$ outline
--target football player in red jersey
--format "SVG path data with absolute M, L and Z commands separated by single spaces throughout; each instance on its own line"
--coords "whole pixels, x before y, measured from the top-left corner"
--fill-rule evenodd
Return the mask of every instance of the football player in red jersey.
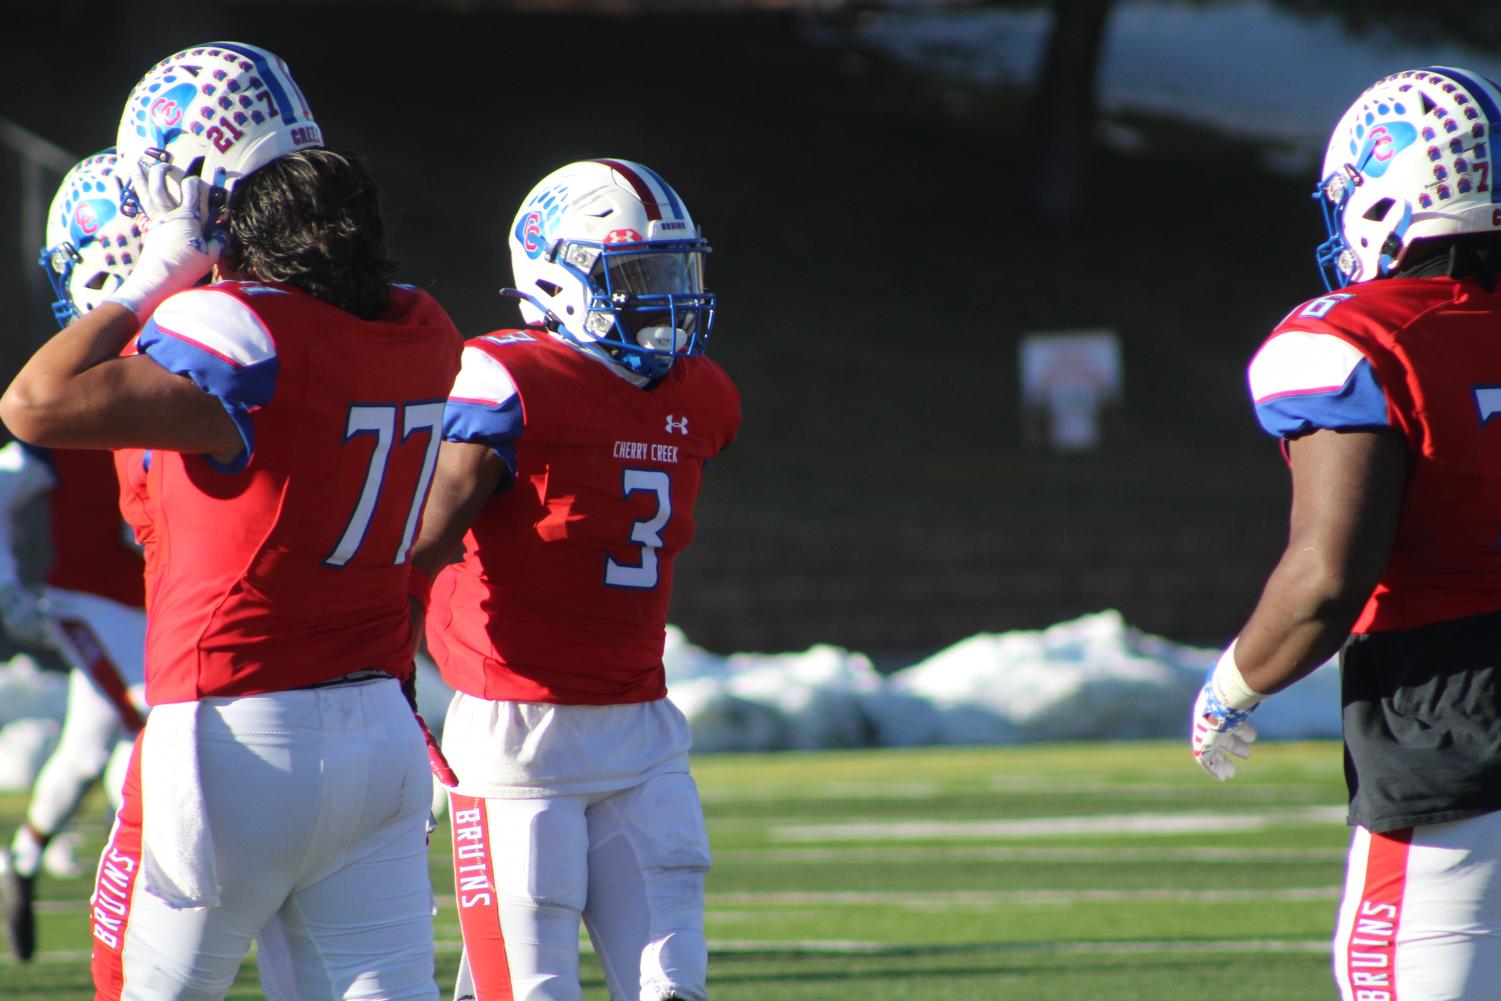
M 466 951 L 457 995 L 524 1001 L 580 1000 L 578 935 L 581 920 L 588 928 L 613 999 L 705 1001 L 707 955 L 703 929 L 704 881 L 710 860 L 701 804 L 689 768 L 690 733 L 683 714 L 668 700 L 662 659 L 674 560 L 693 535 L 693 511 L 705 463 L 729 445 L 740 423 L 739 394 L 720 366 L 703 356 L 715 304 L 701 277 L 707 246 L 677 193 L 648 167 L 622 160 L 593 160 L 567 165 L 544 178 L 524 201 L 508 240 L 525 326 L 469 340 L 449 403 L 432 497 L 413 556 L 414 577 L 436 574 L 427 619 L 428 647 L 455 694 L 447 716 L 443 746 L 460 781 L 450 800 L 459 911 Z M 444 568 L 463 540 L 463 560 Z
M 390 284 L 377 189 L 360 159 L 322 147 L 319 130 L 284 62 L 253 45 L 220 42 L 182 50 L 150 69 L 128 99 L 117 147 L 135 176 L 121 203 L 148 219 L 140 261 L 105 301 L 34 353 L 0 401 L 0 419 L 22 440 L 58 448 L 150 448 L 153 455 L 140 496 L 156 553 L 147 565 L 146 699 L 153 707 L 127 775 L 124 801 L 101 860 L 91 913 L 96 997 L 222 998 L 252 938 L 274 914 L 285 932 L 299 993 L 308 998 L 436 999 L 425 831 L 431 787 L 423 739 L 398 683 L 411 672 L 415 638 L 407 611 L 407 557 L 437 454 L 444 397 L 457 372 L 461 340 L 443 309 L 421 291 Z M 119 356 L 139 328 L 135 354 Z M 216 282 L 195 287 L 212 268 Z
M 15 956 L 25 962 L 35 950 L 34 889 L 42 852 L 101 774 L 112 806 L 119 809 L 131 741 L 144 724 L 138 690 L 144 678 L 145 622 L 142 551 L 127 543 L 120 515 L 142 500 L 146 454 L 141 450 L 40 449 L 12 440 L 0 452 L 0 617 L 13 639 L 56 646 L 71 666 L 67 707 L 59 742 L 37 776 L 25 819 L 3 859 L 5 930 Z M 88 312 L 122 284 L 142 251 L 137 221 L 119 212 L 120 177 L 113 148 L 82 160 L 63 178 L 49 210 L 47 240 L 40 262 L 57 294 L 52 310 L 62 328 Z M 12 515 L 32 497 L 47 498 L 52 556 L 41 601 L 20 583 L 11 544 Z M 267 1001 L 293 1001 L 298 998 L 283 932 L 274 916 L 260 932 L 257 965 Z M 135 516 L 126 519 L 144 544 L 146 526 Z
M 1257 706 L 1340 651 L 1345 752 L 1353 833 L 1333 952 L 1335 978 L 1344 1001 L 1476 1001 L 1494 996 L 1501 972 L 1501 420 L 1501 219 L 1501 197 L 1491 175 L 1493 143 L 1501 122 L 1501 89 L 1479 74 L 1449 66 L 1399 72 L 1372 85 L 1350 108 L 1332 135 L 1316 195 L 1325 208 L 1331 237 L 1317 252 L 1331 292 L 1293 309 L 1262 346 L 1249 366 L 1249 385 L 1261 426 L 1284 441 L 1293 483 L 1289 542 L 1246 626 L 1213 668 L 1191 714 L 1191 749 L 1202 766 L 1221 781 L 1235 774 L 1233 756 L 1246 757 L 1255 733 L 1246 719 Z
M 6 934 L 16 958 L 28 961 L 36 947 L 33 896 L 44 848 L 74 814 L 89 789 L 103 775 L 115 749 L 140 729 L 142 708 L 133 703 L 129 689 L 142 683 L 145 629 L 142 556 L 126 539 L 116 505 L 117 483 L 109 452 L 97 450 L 45 450 L 13 441 L 0 450 L 0 619 L 11 638 L 32 646 L 56 646 L 70 666 L 67 707 L 59 740 L 37 777 L 24 820 L 1 859 Z M 112 149 L 81 160 L 62 178 L 47 215 L 47 244 L 40 261 L 58 296 L 52 307 L 61 327 L 94 308 L 124 280 L 141 248 L 138 224 L 119 213 L 117 161 Z M 14 516 L 32 500 L 46 497 L 52 554 L 41 599 L 21 583 L 13 547 Z M 112 768 L 107 791 L 117 807 L 122 774 Z

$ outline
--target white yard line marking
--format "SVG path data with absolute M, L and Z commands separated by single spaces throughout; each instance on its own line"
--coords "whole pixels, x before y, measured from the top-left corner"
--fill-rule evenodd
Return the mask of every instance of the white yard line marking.
M 991 952 L 1094 953 L 1176 953 L 1180 952 L 1275 953 L 1328 954 L 1330 943 L 1320 940 L 1180 940 L 1073 942 L 1020 942 L 959 945 L 821 940 L 810 941 L 709 939 L 710 954 L 727 955 L 768 952 L 798 955 L 886 954 L 907 956 L 923 954 Z M 33 958 L 34 962 L 51 965 L 88 963 L 91 953 L 77 950 L 41 950 Z M 436 940 L 436 952 L 441 955 L 456 955 L 463 948 L 460 940 L 444 936 Z M 7 955 L 0 955 L 0 967 L 19 965 Z M 592 946 L 586 939 L 579 944 L 582 952 L 593 953 Z
M 1179 848 L 999 847 L 963 845 L 927 848 L 862 846 L 834 849 L 806 848 L 715 850 L 714 859 L 724 861 L 755 861 L 797 863 L 939 862 L 984 861 L 996 862 L 1101 863 L 1171 863 L 1190 862 L 1209 863 L 1328 862 L 1343 861 L 1347 856 L 1344 848 L 1308 849 L 1183 847 Z
M 1007 774 L 992 777 L 986 785 L 990 790 L 1004 794 L 1065 796 L 1092 795 L 1115 799 L 1160 799 L 1183 800 L 1193 798 L 1192 786 L 1176 782 L 1083 781 L 1064 775 L 1017 776 Z M 1328 787 L 1312 784 L 1297 785 L 1241 786 L 1234 787 L 1234 798 L 1239 801 L 1261 800 L 1284 804 L 1298 801 L 1330 803 Z
M 911 944 L 833 940 L 792 942 L 772 940 L 727 940 L 709 939 L 710 953 L 727 954 L 764 952 L 822 954 L 916 955 L 921 954 L 1004 951 L 1008 952 L 1087 953 L 1152 953 L 1203 952 L 1328 954 L 1330 943 L 1323 940 L 1185 940 L 981 943 L 957 946 L 916 943 Z
M 1165 889 L 1109 890 L 1094 889 L 1074 890 L 927 891 L 814 891 L 722 893 L 708 893 L 707 901 L 710 909 L 723 905 L 827 905 L 886 904 L 922 907 L 974 904 L 1029 903 L 1093 903 L 1159 901 L 1205 903 L 1266 901 L 1305 901 L 1338 899 L 1341 888 L 1332 886 L 1199 890 Z
M 1007 820 L 945 821 L 892 820 L 828 824 L 786 824 L 772 827 L 771 836 L 788 841 L 906 839 L 955 839 L 1090 835 L 1127 835 L 1257 831 L 1276 826 L 1343 822 L 1347 813 L 1344 807 L 1317 806 L 1297 809 L 1251 813 L 1184 812 L 1024 818 Z

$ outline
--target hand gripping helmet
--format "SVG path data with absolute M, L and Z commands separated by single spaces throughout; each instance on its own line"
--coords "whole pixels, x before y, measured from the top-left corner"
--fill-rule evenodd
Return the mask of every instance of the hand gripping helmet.
M 598 345 L 621 367 L 651 379 L 665 374 L 677 357 L 701 353 L 707 346 L 716 300 L 703 287 L 704 255 L 711 251 L 676 192 L 652 170 L 632 161 L 604 159 L 571 163 L 546 176 L 527 196 L 512 226 L 509 242 L 516 288 L 501 293 L 518 298 L 527 324 L 548 326 L 577 343 Z
M 85 158 L 66 173 L 53 199 L 47 217 L 45 243 L 39 262 L 58 297 L 51 307 L 61 327 L 97 306 L 124 281 L 141 253 L 141 232 L 137 223 L 120 212 L 121 180 L 113 148 Z
M 1400 72 L 1375 83 L 1360 96 L 1336 126 L 1326 153 L 1321 181 L 1314 195 L 1322 205 L 1330 238 L 1317 249 L 1317 262 L 1329 289 L 1393 274 L 1413 240 L 1501 230 L 1501 190 L 1492 174 L 1493 133 L 1501 126 L 1501 89 L 1478 73 L 1447 66 Z
M 167 161 L 175 178 L 192 173 L 227 193 L 236 181 L 270 161 L 295 150 L 322 146 L 322 136 L 307 103 L 283 60 L 262 48 L 235 42 L 215 42 L 188 48 L 165 58 L 143 76 L 130 93 L 118 128 L 117 150 L 126 180 L 124 208 L 129 215 L 139 210 L 130 183 L 136 163 L 145 158 Z

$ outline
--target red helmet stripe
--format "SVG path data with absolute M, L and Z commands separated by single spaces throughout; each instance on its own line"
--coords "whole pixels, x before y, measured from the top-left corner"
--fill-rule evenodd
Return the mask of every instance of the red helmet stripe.
M 642 202 L 649 221 L 656 221 L 662 218 L 661 208 L 656 197 L 645 180 L 633 169 L 620 161 L 603 159 L 596 162 L 606 165 L 626 179 Z

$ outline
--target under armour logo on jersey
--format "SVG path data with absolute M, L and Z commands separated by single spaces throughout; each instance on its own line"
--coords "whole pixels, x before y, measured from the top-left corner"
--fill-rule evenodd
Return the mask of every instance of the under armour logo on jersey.
M 684 416 L 679 419 L 671 415 L 666 416 L 665 431 L 669 433 L 677 432 L 687 436 L 688 433 L 688 417 Z

